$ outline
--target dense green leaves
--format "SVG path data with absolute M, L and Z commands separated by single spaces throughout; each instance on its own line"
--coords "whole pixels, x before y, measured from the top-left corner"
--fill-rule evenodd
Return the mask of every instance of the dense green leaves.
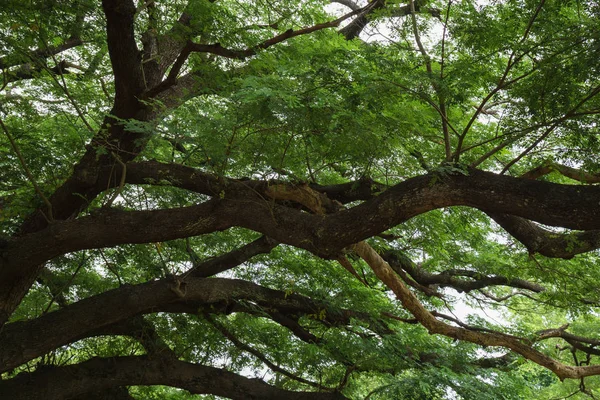
M 267 199 L 265 186 L 281 184 L 315 188 L 351 182 L 354 190 L 370 178 L 370 195 L 334 203 L 340 211 L 412 177 L 432 172 L 429 188 L 445 184 L 449 176 L 468 176 L 468 166 L 519 176 L 541 165 L 564 164 L 598 177 L 598 114 L 600 110 L 600 8 L 592 1 L 397 2 L 372 2 L 361 37 L 350 41 L 333 25 L 281 40 L 282 35 L 333 20 L 343 14 L 323 1 L 157 1 L 136 3 L 132 38 L 140 54 L 119 55 L 120 44 L 107 41 L 105 12 L 110 1 L 43 2 L 5 2 L 0 11 L 0 119 L 0 250 L 42 230 L 27 231 L 27 223 L 37 208 L 46 214 L 49 235 L 54 235 L 47 204 L 81 198 L 82 204 L 69 211 L 69 220 L 101 214 L 110 208 L 123 212 L 180 208 L 231 198 L 228 189 L 240 182 L 259 197 L 246 200 L 274 210 L 275 204 L 291 211 L 316 212 L 295 199 Z M 241 258 L 218 276 L 255 283 L 277 291 L 272 296 L 233 290 L 226 300 L 172 302 L 92 329 L 2 374 L 2 381 L 49 366 L 75 365 L 91 358 L 157 354 L 261 379 L 274 387 L 291 391 L 336 391 L 351 399 L 510 399 L 583 398 L 600 394 L 598 377 L 561 382 L 550 372 L 502 348 L 490 348 L 428 332 L 350 248 L 333 260 L 282 243 L 272 250 Z M 567 259 L 546 258 L 512 236 L 492 220 L 494 210 L 452 207 L 426 212 L 367 240 L 379 254 L 391 254 L 400 260 L 396 272 L 438 320 L 478 332 L 495 332 L 521 337 L 523 343 L 568 365 L 598 365 L 598 249 Z M 8 327 L 46 317 L 86 300 L 153 281 L 192 278 L 200 267 L 261 237 L 252 230 L 238 227 L 161 243 L 143 239 L 147 233 L 119 246 L 84 250 L 44 260 L 44 268 L 10 318 Z M 208 176 L 220 185 L 217 192 L 193 190 L 168 174 L 129 185 L 125 163 L 134 160 L 183 165 Z M 140 66 L 143 90 L 131 96 L 136 111 L 128 114 L 114 106 L 115 93 L 125 96 L 134 82 L 117 83 L 113 66 L 128 55 Z M 208 390 L 197 396 L 173 387 L 122 384 L 133 398 L 164 399 L 218 398 Z M 540 336 L 542 330 L 556 329 L 569 322 L 568 333 L 587 340 Z M 564 184 L 582 184 L 554 170 L 538 179 Z M 562 237 L 563 228 L 546 227 L 550 237 Z M 339 264 L 347 258 L 360 280 Z M 111 325 L 134 321 L 139 330 Z M 476 288 L 465 285 L 498 278 Z M 343 23 L 354 24 L 365 15 L 357 15 Z M 60 194 L 62 184 L 73 191 Z M 567 253 L 579 244 L 567 243 Z

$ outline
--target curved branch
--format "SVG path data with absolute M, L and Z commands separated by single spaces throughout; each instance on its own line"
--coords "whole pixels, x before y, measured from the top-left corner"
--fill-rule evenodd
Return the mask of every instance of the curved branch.
M 389 264 L 391 268 L 397 272 L 400 270 L 406 271 L 417 283 L 427 286 L 432 285 L 437 285 L 445 287 L 450 287 L 460 292 L 469 292 L 487 287 L 500 285 L 529 290 L 538 293 L 544 291 L 543 287 L 535 283 L 516 278 L 509 278 L 495 275 L 487 276 L 475 271 L 467 270 L 450 270 L 437 274 L 429 273 L 413 263 L 410 259 L 403 254 L 397 251 L 388 251 L 381 255 Z M 461 277 L 471 278 L 472 280 L 459 279 Z
M 140 327 L 133 322 L 121 322 L 136 315 L 161 311 L 168 312 L 182 312 L 196 314 L 200 308 L 208 307 L 214 312 L 230 312 L 238 300 L 250 301 L 266 309 L 265 316 L 272 313 L 274 321 L 279 322 L 283 319 L 291 320 L 294 315 L 297 320 L 300 316 L 318 314 L 325 310 L 325 317 L 321 322 L 332 325 L 348 324 L 351 318 L 359 318 L 369 320 L 368 316 L 355 311 L 338 309 L 325 302 L 311 299 L 304 296 L 271 289 L 241 280 L 216 278 L 208 279 L 188 277 L 184 280 L 164 279 L 134 286 L 127 285 L 80 301 L 56 311 L 29 321 L 19 321 L 5 325 L 0 332 L 0 371 L 4 372 L 24 363 L 53 349 L 85 337 L 122 332 L 135 332 Z M 167 348 L 158 342 L 149 344 L 159 352 L 168 353 Z M 291 324 L 281 323 L 286 326 Z
M 437 319 L 434 314 L 427 310 L 418 299 L 404 284 L 395 273 L 386 261 L 381 258 L 375 251 L 363 242 L 363 244 L 355 245 L 354 249 L 367 263 L 384 284 L 389 287 L 407 310 L 432 334 L 439 334 L 456 339 L 486 346 L 500 346 L 508 348 L 528 359 L 552 371 L 562 380 L 567 378 L 572 379 L 578 379 L 588 376 L 600 374 L 600 365 L 580 366 L 572 366 L 564 364 L 546 355 L 535 349 L 528 343 L 518 338 L 500 333 L 477 331 L 468 328 L 451 326 Z
M 337 19 L 296 30 L 290 29 L 280 34 L 246 49 L 232 49 L 223 47 L 220 43 L 209 44 L 195 43 L 190 40 L 183 46 L 172 67 L 166 79 L 165 79 L 143 95 L 145 99 L 152 98 L 177 84 L 177 78 L 181 70 L 191 53 L 209 53 L 226 58 L 242 60 L 255 55 L 260 51 L 297 36 L 306 35 L 316 31 L 338 26 L 344 21 L 370 8 L 370 5 L 350 12 Z
M 12 379 L 0 382 L 0 397 L 21 400 L 40 398 L 48 400 L 70 398 L 94 391 L 102 391 L 121 386 L 140 385 L 166 385 L 185 389 L 194 394 L 212 394 L 233 399 L 257 399 L 322 400 L 345 399 L 340 393 L 297 392 L 289 391 L 273 387 L 259 379 L 250 379 L 225 370 L 166 358 L 143 356 L 96 358 L 78 364 L 59 367 L 47 367 L 32 373 L 23 373 Z
M 543 228 L 532 222 L 526 219 L 512 215 L 487 212 L 488 215 L 512 236 L 520 242 L 526 247 L 530 254 L 538 253 L 547 257 L 567 259 L 572 259 L 575 255 L 585 253 L 600 248 L 600 230 L 590 230 L 581 232 L 563 233 L 556 233 Z
M 598 202 L 600 186 L 564 185 L 516 178 L 470 169 L 467 174 L 441 175 L 434 173 L 412 178 L 357 206 L 328 215 L 314 215 L 276 203 L 267 196 L 268 182 L 259 182 L 254 185 L 248 181 L 232 182 L 213 199 L 195 206 L 164 210 L 138 211 L 101 210 L 92 215 L 73 220 L 57 221 L 47 228 L 10 241 L 3 250 L 3 267 L 0 271 L 0 323 L 7 318 L 35 279 L 43 262 L 61 254 L 84 249 L 105 247 L 128 243 L 149 243 L 193 236 L 227 229 L 234 226 L 242 227 L 262 233 L 280 242 L 305 249 L 325 258 L 337 258 L 345 247 L 378 234 L 413 217 L 438 208 L 459 205 L 473 207 L 489 212 L 515 215 L 545 224 L 584 230 L 600 229 L 600 208 Z
M 557 172 L 568 178 L 587 184 L 596 183 L 600 183 L 600 174 L 596 173 L 591 173 L 550 161 L 547 161 L 538 167 L 522 175 L 521 178 L 530 179 L 534 180 L 553 172 Z

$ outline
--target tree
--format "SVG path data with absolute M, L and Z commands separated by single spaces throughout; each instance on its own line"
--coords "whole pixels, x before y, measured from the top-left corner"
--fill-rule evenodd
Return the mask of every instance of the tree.
M 512 398 L 591 397 L 599 394 L 598 336 L 600 216 L 598 114 L 600 110 L 600 7 L 593 1 L 402 2 L 228 1 L 35 0 L 27 3 L 5 0 L 1 14 L 0 209 L 0 399 L 191 398 L 189 394 L 240 399 Z

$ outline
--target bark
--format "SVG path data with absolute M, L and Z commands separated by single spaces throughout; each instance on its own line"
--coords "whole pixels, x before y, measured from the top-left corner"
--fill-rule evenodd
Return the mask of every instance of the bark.
M 333 325 L 348 324 L 351 318 L 361 318 L 368 321 L 368 317 L 357 312 L 337 309 L 324 302 L 308 298 L 304 296 L 271 289 L 241 280 L 216 278 L 208 279 L 187 277 L 187 278 L 164 279 L 134 286 L 128 285 L 85 299 L 56 311 L 29 321 L 20 321 L 6 324 L 0 332 L 0 372 L 5 372 L 54 349 L 85 337 L 118 332 L 127 332 L 126 326 L 117 324 L 139 314 L 161 312 L 183 312 L 195 314 L 201 309 L 212 309 L 216 312 L 230 310 L 238 299 L 251 301 L 271 313 L 277 314 L 278 318 L 296 319 L 303 315 L 317 314 L 326 309 L 325 317 L 321 322 Z
M 404 222 L 413 217 L 438 208 L 456 205 L 475 207 L 488 212 L 510 214 L 547 224 L 574 229 L 591 230 L 600 229 L 600 208 L 597 203 L 600 196 L 600 186 L 563 185 L 510 177 L 477 170 L 469 170 L 468 175 L 441 175 L 433 173 L 409 179 L 387 190 L 383 193 L 357 206 L 328 215 L 314 215 L 267 200 L 261 193 L 267 193 L 268 183 L 232 182 L 213 199 L 195 206 L 164 210 L 136 211 L 101 210 L 92 215 L 73 220 L 57 221 L 47 228 L 10 241 L 3 250 L 3 266 L 0 276 L 0 313 L 7 318 L 38 275 L 42 263 L 58 255 L 84 249 L 107 247 L 128 243 L 150 243 L 188 237 L 223 230 L 236 226 L 247 228 L 264 234 L 279 242 L 305 249 L 324 258 L 337 258 L 345 247 L 375 235 Z M 215 189 L 209 180 L 202 184 L 207 192 Z
M 421 269 L 403 254 L 396 251 L 387 251 L 381 255 L 396 273 L 400 270 L 406 271 L 418 284 L 428 286 L 433 285 L 445 287 L 450 287 L 460 292 L 468 292 L 484 288 L 490 286 L 496 286 L 500 285 L 529 290 L 533 292 L 540 292 L 545 291 L 543 287 L 537 284 L 521 279 L 494 275 L 488 276 L 482 274 L 475 271 L 463 270 L 448 270 L 437 274 L 433 274 Z M 471 278 L 468 280 L 463 278 Z
M 259 379 L 246 378 L 228 371 L 166 358 L 139 356 L 135 357 L 97 358 L 75 365 L 42 368 L 32 373 L 22 373 L 8 381 L 0 381 L 0 398 L 18 400 L 43 399 L 47 400 L 70 399 L 90 392 L 109 390 L 120 386 L 139 385 L 166 385 L 185 389 L 194 394 L 212 394 L 232 399 L 256 399 L 264 400 L 268 399 L 313 400 L 345 399 L 340 393 L 296 392 L 279 389 L 269 385 Z
M 543 228 L 532 222 L 516 216 L 505 214 L 500 214 L 488 212 L 487 214 L 511 235 L 525 246 L 530 254 L 538 253 L 547 257 L 567 259 L 572 259 L 575 255 L 585 253 L 600 248 L 600 230 L 596 229 L 582 232 L 556 233 Z

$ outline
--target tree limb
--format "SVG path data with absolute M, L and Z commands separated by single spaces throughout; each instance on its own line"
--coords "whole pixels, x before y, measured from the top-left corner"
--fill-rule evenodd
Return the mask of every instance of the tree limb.
M 276 388 L 258 379 L 250 379 L 225 370 L 162 357 L 132 356 L 131 357 L 95 358 L 78 364 L 59 367 L 47 367 L 32 373 L 21 373 L 16 377 L 7 381 L 0 381 L 0 397 L 18 400 L 27 400 L 37 398 L 43 398 L 47 400 L 56 400 L 78 396 L 93 391 L 102 391 L 121 386 L 140 385 L 166 385 L 185 389 L 194 394 L 210 394 L 235 399 L 279 399 L 284 398 L 292 400 L 333 399 L 345 399 L 340 393 L 314 392 L 294 392 Z
M 4 372 L 20 365 L 51 350 L 82 338 L 96 335 L 138 332 L 145 327 L 134 321 L 126 322 L 129 318 L 142 314 L 158 312 L 182 312 L 195 314 L 202 309 L 228 313 L 238 300 L 250 301 L 265 309 L 264 315 L 272 315 L 274 321 L 282 323 L 296 333 L 297 329 L 290 322 L 292 317 L 298 318 L 303 315 L 315 315 L 325 311 L 322 322 L 331 326 L 351 323 L 350 318 L 359 318 L 368 321 L 368 316 L 355 311 L 339 309 L 331 306 L 326 302 L 314 300 L 304 296 L 271 289 L 241 280 L 216 278 L 208 279 L 187 277 L 182 282 L 186 294 L 182 297 L 173 292 L 174 279 L 167 278 L 138 285 L 126 285 L 80 301 L 32 320 L 15 322 L 5 325 L 0 332 L 0 342 L 4 345 L 0 349 L 0 371 Z M 142 343 L 151 352 L 169 353 L 168 347 L 155 340 L 154 342 Z M 317 342 L 312 338 L 306 338 L 311 342 Z M 306 336 L 301 331 L 301 338 Z M 139 335 L 132 334 L 136 339 Z

